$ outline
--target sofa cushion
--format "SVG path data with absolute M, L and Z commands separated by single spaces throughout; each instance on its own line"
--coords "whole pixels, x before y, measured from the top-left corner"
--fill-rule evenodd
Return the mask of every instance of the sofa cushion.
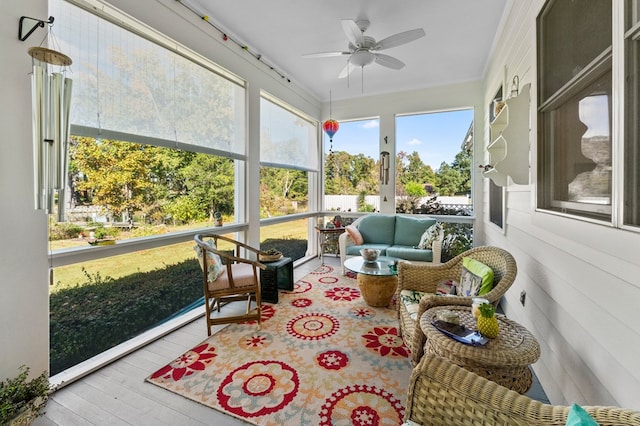
M 412 246 L 393 245 L 386 249 L 386 256 L 388 256 L 403 259 L 410 261 L 417 261 L 432 262 L 433 258 L 433 250 L 423 250 L 417 249 Z
M 364 248 L 373 249 L 380 249 L 380 256 L 387 256 L 387 250 L 390 246 L 387 244 L 363 244 L 361 245 L 353 245 L 347 246 L 345 255 L 356 256 L 360 256 L 360 250 Z
M 398 215 L 395 221 L 395 233 L 393 241 L 393 245 L 399 245 L 415 247 L 420 243 L 420 238 L 427 229 L 436 223 L 436 220 L 432 218 L 422 218 L 410 217 Z
M 352 225 L 349 225 L 344 228 L 354 243 L 358 245 L 362 245 L 364 242 L 363 238 L 360 232 L 357 227 Z
M 358 222 L 357 227 L 362 236 L 365 245 L 374 244 L 381 244 L 392 245 L 394 242 L 395 225 L 396 219 L 395 215 L 371 214 L 364 217 Z

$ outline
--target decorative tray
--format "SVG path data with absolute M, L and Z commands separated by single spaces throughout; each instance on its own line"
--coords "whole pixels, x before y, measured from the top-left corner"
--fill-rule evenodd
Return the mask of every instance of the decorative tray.
M 479 333 L 479 332 L 471 330 L 462 325 L 450 323 L 440 320 L 435 320 L 431 323 L 434 327 L 444 334 L 464 344 L 475 346 L 483 346 L 490 340 Z
M 259 256 L 259 261 L 262 262 L 274 262 L 281 259 L 284 255 L 282 253 L 272 254 L 262 254 L 262 252 Z

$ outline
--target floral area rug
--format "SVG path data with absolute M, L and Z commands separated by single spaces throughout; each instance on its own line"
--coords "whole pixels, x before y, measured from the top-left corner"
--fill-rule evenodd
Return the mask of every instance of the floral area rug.
M 148 377 L 147 381 L 221 411 L 257 425 L 398 425 L 403 422 L 406 396 L 411 368 L 408 351 L 399 336 L 395 308 L 370 308 L 362 299 L 355 279 L 337 274 L 330 266 L 324 265 L 296 283 L 292 292 L 281 292 L 279 304 L 263 304 L 262 324 L 253 323 L 231 324 Z

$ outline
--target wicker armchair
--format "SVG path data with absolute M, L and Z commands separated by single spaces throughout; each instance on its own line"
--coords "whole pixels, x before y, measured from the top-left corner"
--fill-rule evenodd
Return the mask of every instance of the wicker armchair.
M 426 354 L 412 372 L 408 392 L 405 415 L 405 420 L 410 420 L 421 425 L 520 425 L 524 426 L 535 425 L 565 425 L 570 407 L 545 404 L 506 388 L 466 370 L 436 355 Z M 640 412 L 616 407 L 590 406 L 582 406 L 600 425 L 621 426 L 640 425 Z
M 472 297 L 426 295 L 420 300 L 417 318 L 412 319 L 404 304 L 400 302 L 400 293 L 404 288 L 429 293 L 435 293 L 438 283 L 444 279 L 460 280 L 462 269 L 462 257 L 470 257 L 492 268 L 494 275 L 494 286 L 492 290 L 481 297 L 496 305 L 515 280 L 517 269 L 515 260 L 511 254 L 501 248 L 490 246 L 480 246 L 467 251 L 442 264 L 417 264 L 406 262 L 400 262 L 398 268 L 397 308 L 399 323 L 399 330 L 406 346 L 410 349 L 413 365 L 417 364 L 422 356 L 426 339 L 419 325 L 420 318 L 425 311 L 435 306 L 448 305 L 464 305 L 471 306 Z

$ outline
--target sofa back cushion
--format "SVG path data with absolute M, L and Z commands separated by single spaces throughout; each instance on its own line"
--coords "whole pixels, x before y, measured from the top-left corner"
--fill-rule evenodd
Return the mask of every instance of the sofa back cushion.
M 393 244 L 407 246 L 418 246 L 421 237 L 428 228 L 436 223 L 436 220 L 432 218 L 422 218 L 410 217 L 398 215 L 396 216 L 395 229 L 395 235 L 393 240 Z
M 394 242 L 394 234 L 396 217 L 395 215 L 371 214 L 364 217 L 359 221 L 357 226 L 359 231 L 362 236 L 364 244 L 373 243 L 385 244 L 392 245 Z

